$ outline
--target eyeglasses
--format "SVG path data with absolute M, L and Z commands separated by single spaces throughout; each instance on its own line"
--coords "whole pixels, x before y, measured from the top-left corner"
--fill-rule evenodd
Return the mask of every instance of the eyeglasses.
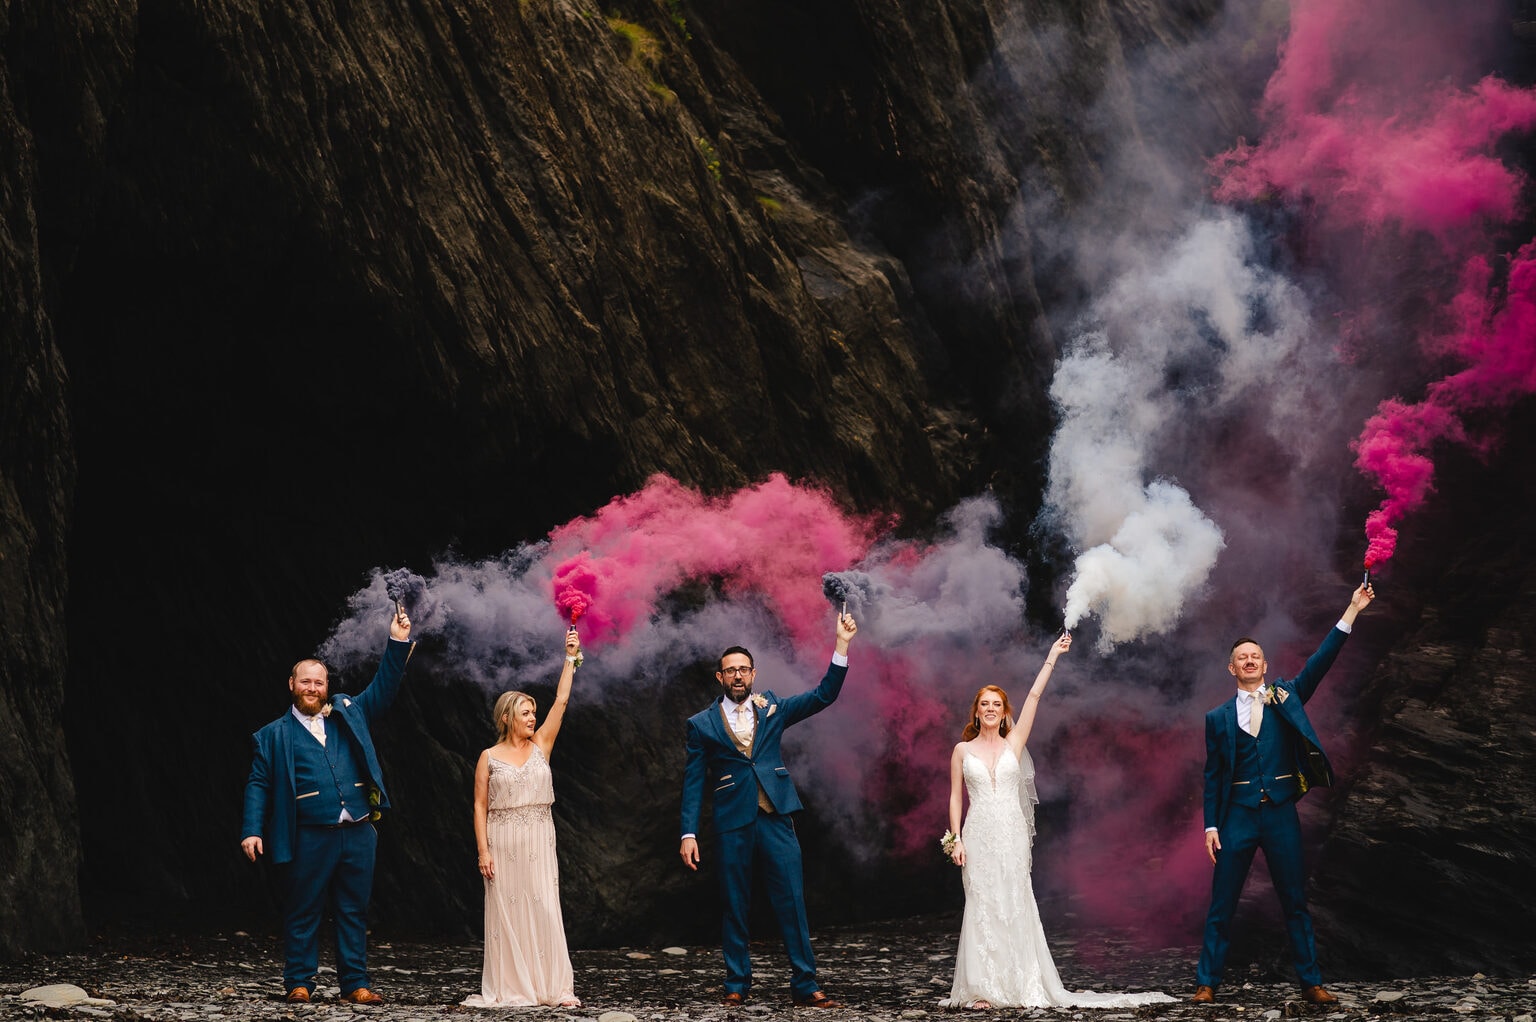
M 754 672 L 755 668 L 747 666 L 745 667 L 734 667 L 724 668 L 719 672 L 722 676 L 729 677 L 744 677 Z

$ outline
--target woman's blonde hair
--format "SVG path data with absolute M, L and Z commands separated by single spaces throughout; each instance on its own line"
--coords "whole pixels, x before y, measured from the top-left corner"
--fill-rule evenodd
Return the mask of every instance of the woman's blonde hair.
M 988 692 L 996 692 L 1003 700 L 1003 717 L 999 727 L 1000 736 L 1006 736 L 1012 727 L 1012 712 L 1010 700 L 1006 692 L 998 686 L 987 685 L 978 690 L 971 705 L 969 717 L 961 740 L 970 741 L 980 734 L 979 719 L 979 700 Z
M 498 740 L 505 740 L 510 726 L 510 718 L 516 714 L 519 702 L 526 700 L 533 704 L 536 711 L 537 704 L 533 697 L 520 691 L 509 691 L 504 693 L 497 699 L 493 713 L 493 719 L 498 735 Z

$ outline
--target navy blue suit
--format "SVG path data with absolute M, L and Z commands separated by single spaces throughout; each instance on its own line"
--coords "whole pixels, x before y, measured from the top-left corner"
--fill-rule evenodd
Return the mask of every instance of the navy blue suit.
M 750 754 L 741 752 L 722 716 L 722 700 L 717 700 L 687 721 L 686 760 L 681 810 L 681 835 L 698 834 L 705 787 L 712 791 L 714 828 L 717 836 L 720 884 L 724 906 L 722 940 L 726 972 L 725 992 L 746 995 L 751 985 L 748 921 L 754 865 L 765 872 L 769 897 L 783 936 L 792 971 L 792 995 L 803 999 L 819 990 L 804 904 L 801 851 L 789 814 L 804 808 L 782 758 L 781 741 L 785 728 L 820 712 L 836 700 L 846 675 L 847 665 L 832 664 L 816 689 L 780 700 L 770 690 L 759 694 L 766 705 L 753 705 L 755 722 Z
M 1344 644 L 1347 633 L 1334 627 L 1294 679 L 1273 681 L 1273 701 L 1265 704 L 1259 736 L 1250 736 L 1239 727 L 1235 697 L 1210 710 L 1205 716 L 1206 756 L 1204 795 L 1205 828 L 1216 828 L 1221 846 L 1216 855 L 1211 898 L 1197 974 L 1197 984 L 1214 987 L 1220 984 L 1230 943 L 1229 928 L 1256 849 L 1262 848 L 1282 909 L 1296 971 L 1303 987 L 1321 985 L 1312 923 L 1306 902 L 1303 848 L 1296 803 L 1310 787 L 1332 785 L 1332 769 L 1304 709 Z
M 243 837 L 262 837 L 263 849 L 279 869 L 284 902 L 285 988 L 315 989 L 318 966 L 318 929 L 328 903 L 335 923 L 338 980 L 343 994 L 371 985 L 366 969 L 366 924 L 377 838 L 370 821 L 390 805 L 369 727 L 395 700 L 413 644 L 390 639 L 372 682 L 359 695 L 332 694 L 329 714 L 324 720 L 327 741 L 323 747 L 290 710 L 253 734 L 253 761 L 245 792 Z M 338 824 L 344 808 L 355 823 Z

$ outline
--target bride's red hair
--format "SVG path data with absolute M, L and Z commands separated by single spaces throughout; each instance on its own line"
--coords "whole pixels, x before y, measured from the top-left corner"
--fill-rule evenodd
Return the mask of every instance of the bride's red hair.
M 1007 692 L 995 685 L 987 685 L 979 689 L 972 701 L 968 720 L 961 740 L 970 741 L 979 735 L 979 701 L 986 692 L 995 692 L 1001 697 L 1003 704 L 1003 719 L 999 725 L 1000 736 L 1006 736 L 1012 728 L 1012 713 L 1011 704 Z

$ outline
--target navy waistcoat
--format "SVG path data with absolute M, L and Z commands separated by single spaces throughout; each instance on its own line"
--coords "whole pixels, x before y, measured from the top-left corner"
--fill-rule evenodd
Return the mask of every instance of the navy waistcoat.
M 1259 737 L 1255 738 L 1239 728 L 1236 737 L 1236 761 L 1233 773 L 1232 801 L 1236 804 L 1257 807 L 1266 793 L 1274 803 L 1284 803 L 1295 798 L 1299 792 L 1292 765 L 1287 762 L 1282 732 L 1287 726 L 1277 713 L 1270 712 L 1267 707 Z
M 323 747 L 307 732 L 293 742 L 296 802 L 299 825 L 336 824 L 344 807 L 355 820 L 366 820 L 369 815 L 367 774 L 359 765 L 354 745 L 345 729 L 328 716 L 325 720 L 327 740 Z

